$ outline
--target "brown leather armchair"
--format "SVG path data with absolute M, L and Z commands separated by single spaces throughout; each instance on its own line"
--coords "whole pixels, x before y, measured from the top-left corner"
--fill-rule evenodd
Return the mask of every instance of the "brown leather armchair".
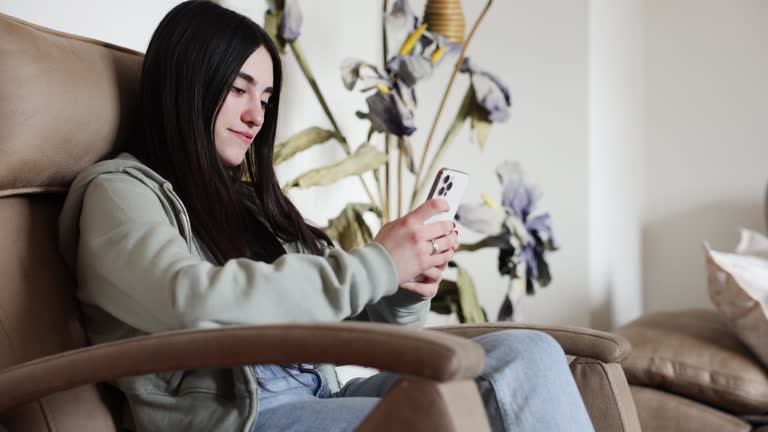
M 620 364 L 630 351 L 629 343 L 621 336 L 575 328 L 497 324 L 446 327 L 421 331 L 379 324 L 349 323 L 299 325 L 238 326 L 219 329 L 169 332 L 87 347 L 75 296 L 75 278 L 66 268 L 57 251 L 57 218 L 68 185 L 80 169 L 117 151 L 130 134 L 142 54 L 104 43 L 42 28 L 0 13 L 0 239 L 0 427 L 12 431 L 115 431 L 116 396 L 109 386 L 96 385 L 118 377 L 165 371 L 262 363 L 321 362 L 362 365 L 401 373 L 403 378 L 361 426 L 359 430 L 488 430 L 487 421 L 474 380 L 482 367 L 484 355 L 479 346 L 465 337 L 512 327 L 535 328 L 553 335 L 573 359 L 570 364 L 597 431 L 638 431 L 639 423 Z

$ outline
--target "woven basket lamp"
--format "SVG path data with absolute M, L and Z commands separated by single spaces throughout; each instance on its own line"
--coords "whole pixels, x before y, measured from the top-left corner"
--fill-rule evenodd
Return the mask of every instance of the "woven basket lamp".
M 428 29 L 445 37 L 452 42 L 462 44 L 464 40 L 465 28 L 465 21 L 460 0 L 428 0 L 425 8 L 424 21 L 428 23 Z

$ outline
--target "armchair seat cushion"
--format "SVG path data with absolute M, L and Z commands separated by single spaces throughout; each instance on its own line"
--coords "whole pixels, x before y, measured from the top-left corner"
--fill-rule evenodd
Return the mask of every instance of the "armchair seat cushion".
M 668 391 L 691 399 L 700 401 L 734 414 L 754 414 L 768 412 L 768 372 L 754 355 L 735 336 L 723 318 L 715 310 L 685 310 L 648 314 L 615 331 L 629 340 L 633 348 L 631 354 L 622 364 L 629 383 Z

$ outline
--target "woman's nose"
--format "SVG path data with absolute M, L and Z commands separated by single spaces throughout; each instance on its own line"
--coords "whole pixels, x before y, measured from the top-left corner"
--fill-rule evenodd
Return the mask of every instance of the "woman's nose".
M 258 127 L 262 125 L 264 120 L 264 110 L 259 100 L 258 104 L 252 104 L 243 112 L 242 117 L 242 121 L 252 126 Z

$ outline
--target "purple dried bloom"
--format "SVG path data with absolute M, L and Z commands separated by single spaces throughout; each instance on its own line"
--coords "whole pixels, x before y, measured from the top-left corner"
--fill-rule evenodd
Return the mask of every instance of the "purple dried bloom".
M 525 225 L 529 232 L 534 233 L 541 243 L 546 246 L 547 250 L 555 250 L 557 247 L 553 234 L 551 226 L 551 218 L 549 213 L 544 213 L 533 218 L 527 221 Z
M 373 87 L 379 84 L 383 84 L 387 86 L 391 85 L 388 79 L 379 71 L 375 65 L 353 58 L 347 58 L 342 63 L 341 68 L 341 75 L 344 85 L 348 90 L 352 90 L 359 81 L 369 88 Z
M 483 240 L 484 246 L 499 247 L 498 268 L 500 274 L 519 278 L 517 265 L 523 263 L 526 269 L 526 290 L 528 294 L 534 294 L 534 281 L 542 286 L 548 285 L 551 280 L 548 264 L 545 259 L 545 253 L 557 249 L 551 226 L 551 216 L 547 213 L 531 217 L 540 196 L 539 192 L 526 182 L 519 164 L 506 161 L 497 167 L 497 174 L 502 184 L 502 209 L 491 207 L 492 203 L 476 205 L 460 205 L 456 220 L 472 230 L 489 235 Z
M 414 86 L 421 79 L 431 76 L 434 66 L 429 59 L 422 56 L 414 55 L 408 55 L 406 56 L 396 56 L 391 58 L 387 65 L 387 70 L 391 72 L 406 86 L 410 88 Z
M 386 28 L 388 49 L 386 71 L 388 75 L 394 75 L 394 81 L 399 82 L 411 89 L 421 80 L 430 76 L 435 67 L 443 62 L 447 55 L 457 52 L 460 46 L 449 41 L 443 37 L 424 29 L 419 29 L 421 21 L 415 14 L 407 0 L 399 0 L 394 2 L 392 8 L 386 17 Z M 413 46 L 402 52 L 400 50 L 404 43 L 417 29 L 420 35 Z
M 540 197 L 538 190 L 525 182 L 524 176 L 519 164 L 506 162 L 497 167 L 497 173 L 502 183 L 503 190 L 502 204 L 509 212 L 515 223 L 506 226 L 515 226 L 514 230 L 510 230 L 519 240 L 518 248 L 527 269 L 527 277 L 526 290 L 529 294 L 533 294 L 533 281 L 537 281 L 542 286 L 548 285 L 551 279 L 548 265 L 544 257 L 545 252 L 557 249 L 553 235 L 550 215 L 546 213 L 530 218 Z
M 461 67 L 460 71 L 470 74 L 476 102 L 485 109 L 491 122 L 505 122 L 509 117 L 509 108 L 511 105 L 511 96 L 506 86 L 496 77 L 490 73 L 479 68 L 470 63 L 470 59 L 465 57 Z
M 280 37 L 286 41 L 295 41 L 299 36 L 301 32 L 301 28 L 303 21 L 303 17 L 298 4 L 298 0 L 285 0 L 283 11 L 279 26 Z
M 399 137 L 411 135 L 416 130 L 413 118 L 413 114 L 395 92 L 389 92 L 385 93 L 378 91 L 366 99 L 369 110 L 367 114 L 358 112 L 357 115 L 362 118 L 368 118 L 371 122 L 372 126 L 376 131 L 391 133 Z
M 513 212 L 518 218 L 525 222 L 533 210 L 540 197 L 538 190 L 525 182 L 524 175 L 521 168 L 518 163 L 504 162 L 497 167 L 497 174 L 502 184 L 502 205 Z

